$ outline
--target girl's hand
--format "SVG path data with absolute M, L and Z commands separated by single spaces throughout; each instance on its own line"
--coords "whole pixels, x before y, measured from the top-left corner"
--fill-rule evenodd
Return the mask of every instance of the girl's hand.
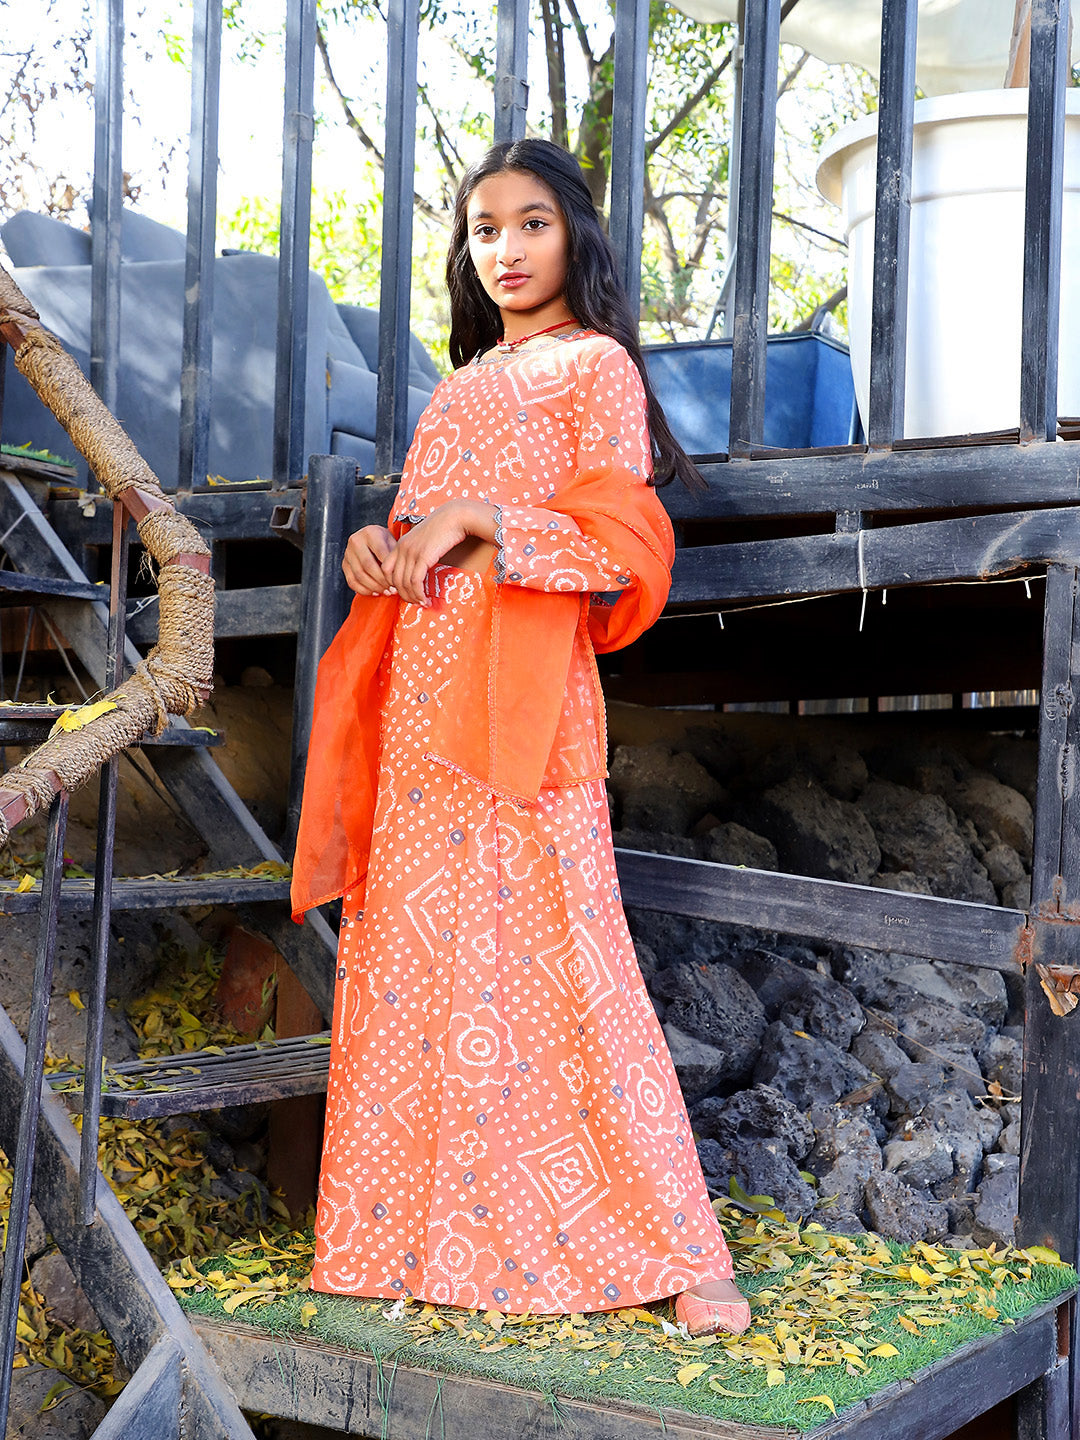
M 382 565 L 390 560 L 399 542 L 385 526 L 370 525 L 350 535 L 341 567 L 348 585 L 357 594 L 368 596 L 384 595 L 391 592 Z
M 495 508 L 480 502 L 460 500 L 446 502 L 402 536 L 393 552 L 382 563 L 384 582 L 404 600 L 423 606 L 430 604 L 425 588 L 425 580 L 429 570 L 466 539 L 473 536 L 493 543 L 495 536 Z

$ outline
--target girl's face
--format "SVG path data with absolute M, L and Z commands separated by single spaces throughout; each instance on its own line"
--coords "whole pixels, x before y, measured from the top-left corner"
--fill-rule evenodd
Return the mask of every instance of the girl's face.
M 562 211 L 554 192 L 531 172 L 507 170 L 480 182 L 468 200 L 467 219 L 470 255 L 483 288 L 501 311 L 507 340 L 570 316 L 564 296 L 568 256 L 568 231 Z

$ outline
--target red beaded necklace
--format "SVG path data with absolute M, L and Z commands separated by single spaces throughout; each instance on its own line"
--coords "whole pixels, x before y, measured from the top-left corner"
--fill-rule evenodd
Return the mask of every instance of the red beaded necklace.
M 574 318 L 570 317 L 545 328 L 525 335 L 511 341 L 500 339 L 495 342 L 495 347 L 500 353 L 509 354 L 531 339 L 553 332 L 566 326 L 578 323 Z

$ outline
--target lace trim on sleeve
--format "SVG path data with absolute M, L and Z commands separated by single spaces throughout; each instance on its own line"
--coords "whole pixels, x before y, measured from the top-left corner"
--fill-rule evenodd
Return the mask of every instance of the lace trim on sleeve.
M 506 563 L 503 528 L 503 513 L 501 505 L 496 505 L 495 510 L 495 543 L 497 548 L 494 565 L 494 579 L 496 584 L 502 584 L 506 577 Z

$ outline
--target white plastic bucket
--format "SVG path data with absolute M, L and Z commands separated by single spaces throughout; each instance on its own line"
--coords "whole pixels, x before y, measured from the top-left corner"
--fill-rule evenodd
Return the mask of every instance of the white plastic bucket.
M 969 92 L 916 102 L 913 152 L 905 427 L 907 437 L 939 436 L 1005 429 L 1018 424 L 1019 408 L 1027 90 Z M 816 176 L 820 192 L 840 207 L 849 244 L 848 299 L 851 357 L 858 403 L 865 424 L 868 403 L 876 153 L 876 117 L 871 116 L 839 132 L 828 145 Z M 1080 90 L 1069 89 L 1067 100 L 1058 414 L 1080 415 L 1080 266 L 1072 256 L 1080 241 Z

